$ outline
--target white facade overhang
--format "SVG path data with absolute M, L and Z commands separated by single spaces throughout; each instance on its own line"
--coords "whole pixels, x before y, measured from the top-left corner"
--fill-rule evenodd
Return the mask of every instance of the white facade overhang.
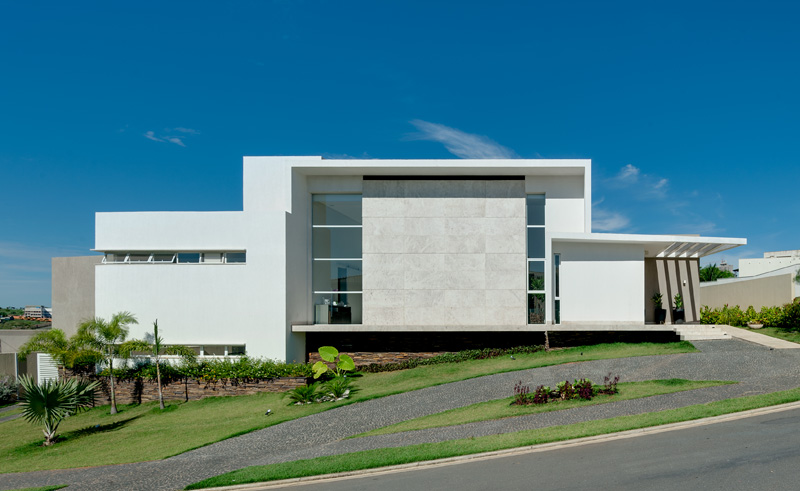
M 557 233 L 550 236 L 553 242 L 567 242 L 589 244 L 638 244 L 644 246 L 645 258 L 663 258 L 667 259 L 690 258 L 698 258 L 725 251 L 748 243 L 746 238 L 707 237 L 680 235 L 652 235 L 630 234 L 582 233 Z

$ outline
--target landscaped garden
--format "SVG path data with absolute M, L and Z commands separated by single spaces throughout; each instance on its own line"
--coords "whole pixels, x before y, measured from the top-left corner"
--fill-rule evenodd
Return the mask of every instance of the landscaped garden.
M 52 447 L 43 447 L 41 430 L 21 419 L 0 423 L 0 469 L 4 472 L 14 472 L 135 462 L 164 458 L 221 440 L 342 405 L 485 375 L 574 362 L 627 357 L 684 353 L 696 351 L 689 342 L 674 343 L 608 344 L 551 351 L 519 352 L 515 355 L 454 362 L 433 363 L 398 371 L 360 374 L 355 379 L 356 392 L 349 398 L 331 402 L 295 405 L 284 394 L 268 393 L 236 397 L 219 397 L 187 402 L 169 402 L 165 410 L 159 410 L 157 402 L 138 405 L 120 405 L 118 414 L 110 415 L 108 406 L 98 407 L 65 419 L 59 428 L 60 436 Z
M 657 412 L 590 421 L 575 424 L 472 438 L 383 449 L 379 452 L 365 451 L 269 465 L 249 467 L 203 480 L 185 489 L 195 489 L 320 475 L 420 462 L 505 449 L 522 447 L 618 432 L 710 417 L 792 402 L 800 400 L 800 388 L 767 394 L 730 399 Z
M 726 305 L 721 308 L 712 309 L 706 306 L 701 308 L 701 323 L 705 324 L 726 325 L 743 328 L 762 334 L 791 342 L 800 343 L 800 297 L 792 303 L 774 307 L 763 307 L 757 312 L 751 305 L 743 311 L 738 305 L 733 307 Z

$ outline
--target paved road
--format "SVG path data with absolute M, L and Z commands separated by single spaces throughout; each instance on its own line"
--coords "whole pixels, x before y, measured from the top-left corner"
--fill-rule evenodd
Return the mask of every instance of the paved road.
M 93 489 L 124 489 L 175 490 L 202 479 L 244 467 L 329 455 L 508 432 L 668 409 L 733 397 L 777 391 L 800 386 L 800 350 L 775 350 L 737 340 L 695 342 L 701 352 L 684 354 L 604 360 L 563 365 L 488 376 L 434 387 L 339 408 L 285 423 L 227 440 L 160 461 L 91 468 L 0 475 L 0 490 L 70 483 L 70 490 Z M 625 382 L 677 377 L 699 380 L 705 379 L 738 380 L 739 384 L 529 416 L 398 434 L 345 440 L 349 436 L 397 422 L 483 401 L 508 397 L 515 382 L 521 379 L 532 386 L 541 384 L 553 385 L 560 380 L 584 377 L 599 380 L 609 372 L 620 374 Z
M 748 491 L 753 489 L 798 490 L 797 465 L 800 460 L 800 408 L 722 423 L 619 440 L 560 449 L 369 476 L 271 489 L 291 489 L 299 491 L 353 491 L 379 489 L 383 491 L 406 491 L 410 489 L 475 491 L 488 489 L 527 490 L 534 488 L 568 490 L 605 489 L 627 489 L 665 491 L 680 489 L 702 489 L 706 491 Z

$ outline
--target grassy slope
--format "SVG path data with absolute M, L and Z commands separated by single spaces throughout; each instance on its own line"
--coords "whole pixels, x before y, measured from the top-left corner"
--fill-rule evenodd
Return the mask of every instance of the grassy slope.
M 398 423 L 355 436 L 358 437 L 394 433 L 461 424 L 548 412 L 584 406 L 602 404 L 715 386 L 736 383 L 728 381 L 693 381 L 682 379 L 670 379 L 639 382 L 619 383 L 619 394 L 611 395 L 599 395 L 590 400 L 552 401 L 546 404 L 522 406 L 511 406 L 513 397 L 480 403 Z
M 184 403 L 172 403 L 166 412 L 160 412 L 154 403 L 137 406 L 121 406 L 119 415 L 110 416 L 107 407 L 100 407 L 65 420 L 58 429 L 64 439 L 51 448 L 41 447 L 42 437 L 41 430 L 20 419 L 0 424 L 0 472 L 17 472 L 135 462 L 160 459 L 241 434 L 350 403 L 483 375 L 570 362 L 636 356 L 682 353 L 696 351 L 690 343 L 652 344 L 626 344 L 619 343 L 516 356 L 516 360 L 502 358 L 420 367 L 410 370 L 364 375 L 355 381 L 361 389 L 350 401 L 289 407 L 282 394 L 261 394 L 250 396 L 212 398 Z M 273 409 L 273 416 L 265 416 L 266 409 Z
M 765 395 L 742 397 L 659 412 L 594 421 L 537 430 L 529 430 L 513 433 L 397 448 L 383 449 L 379 452 L 367 451 L 271 465 L 250 467 L 205 480 L 185 488 L 194 489 L 252 482 L 258 482 L 350 471 L 410 463 L 539 444 L 598 435 L 703 418 L 796 401 L 800 400 L 800 388 Z

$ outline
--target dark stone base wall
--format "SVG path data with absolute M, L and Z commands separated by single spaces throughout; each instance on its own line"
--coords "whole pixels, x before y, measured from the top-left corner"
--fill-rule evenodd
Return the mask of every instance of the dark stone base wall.
M 235 381 L 224 381 L 210 382 L 197 379 L 186 379 L 162 383 L 162 391 L 164 400 L 179 400 L 186 401 L 203 399 L 207 397 L 249 395 L 265 392 L 284 392 L 306 384 L 308 379 L 301 377 L 283 377 L 269 380 Z M 145 380 L 129 380 L 121 381 L 115 380 L 115 396 L 118 404 L 137 404 L 158 400 L 158 387 L 156 382 Z M 88 377 L 101 382 L 101 389 L 96 391 L 95 404 L 100 405 L 110 404 L 110 385 L 107 378 Z M 67 377 L 72 376 L 71 372 L 66 374 Z
M 445 353 L 472 349 L 495 348 L 510 348 L 518 346 L 543 345 L 545 341 L 544 332 L 494 332 L 450 333 L 442 332 L 420 333 L 315 333 L 306 333 L 307 360 L 312 363 L 320 360 L 317 350 L 322 346 L 332 346 L 352 357 L 357 365 L 397 363 L 412 358 L 428 358 Z M 554 332 L 549 333 L 549 343 L 552 348 L 619 342 L 672 342 L 679 341 L 679 336 L 672 332 L 655 331 L 602 332 L 568 331 Z

